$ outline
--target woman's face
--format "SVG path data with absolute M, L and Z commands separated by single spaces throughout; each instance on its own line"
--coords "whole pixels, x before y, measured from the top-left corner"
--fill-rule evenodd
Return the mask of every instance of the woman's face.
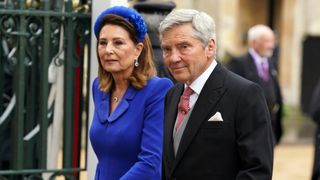
M 131 39 L 128 32 L 120 26 L 116 25 L 107 24 L 102 27 L 99 35 L 98 44 L 98 55 L 103 69 L 110 73 L 114 75 L 117 74 L 121 74 L 127 77 L 131 75 L 133 71 L 134 67 L 134 60 L 138 58 L 143 48 L 143 44 L 141 43 L 135 44 Z

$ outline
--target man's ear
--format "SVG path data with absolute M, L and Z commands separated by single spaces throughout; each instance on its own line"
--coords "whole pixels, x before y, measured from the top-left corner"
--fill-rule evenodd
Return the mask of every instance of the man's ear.
M 208 42 L 207 47 L 207 57 L 210 58 L 214 57 L 216 52 L 216 44 L 214 39 L 210 39 Z
M 144 46 L 143 43 L 139 42 L 135 47 L 135 54 L 137 58 L 139 57 L 142 51 Z

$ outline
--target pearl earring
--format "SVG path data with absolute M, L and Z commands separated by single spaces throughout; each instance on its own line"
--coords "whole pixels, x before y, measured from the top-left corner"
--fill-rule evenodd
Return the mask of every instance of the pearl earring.
M 137 67 L 139 66 L 139 63 L 137 59 L 135 59 L 134 62 L 134 66 Z

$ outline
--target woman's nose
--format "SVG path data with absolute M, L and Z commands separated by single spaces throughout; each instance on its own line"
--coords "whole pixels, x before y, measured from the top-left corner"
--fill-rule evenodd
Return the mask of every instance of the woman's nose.
M 111 44 L 109 42 L 106 46 L 106 52 L 109 54 L 114 54 L 113 48 Z

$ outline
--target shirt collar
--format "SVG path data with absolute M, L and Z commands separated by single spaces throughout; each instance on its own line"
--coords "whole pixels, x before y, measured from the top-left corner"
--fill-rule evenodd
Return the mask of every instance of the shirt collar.
M 217 63 L 215 59 L 211 62 L 211 63 L 209 67 L 195 80 L 190 84 L 190 88 L 198 95 L 199 95 L 204 85 L 211 74 L 217 65 Z M 187 86 L 185 83 L 185 87 Z
M 255 63 L 260 65 L 262 62 L 266 62 L 267 60 L 267 58 L 260 56 L 253 48 L 249 48 L 249 50 L 248 50 L 251 55 L 253 58 L 255 62 Z

